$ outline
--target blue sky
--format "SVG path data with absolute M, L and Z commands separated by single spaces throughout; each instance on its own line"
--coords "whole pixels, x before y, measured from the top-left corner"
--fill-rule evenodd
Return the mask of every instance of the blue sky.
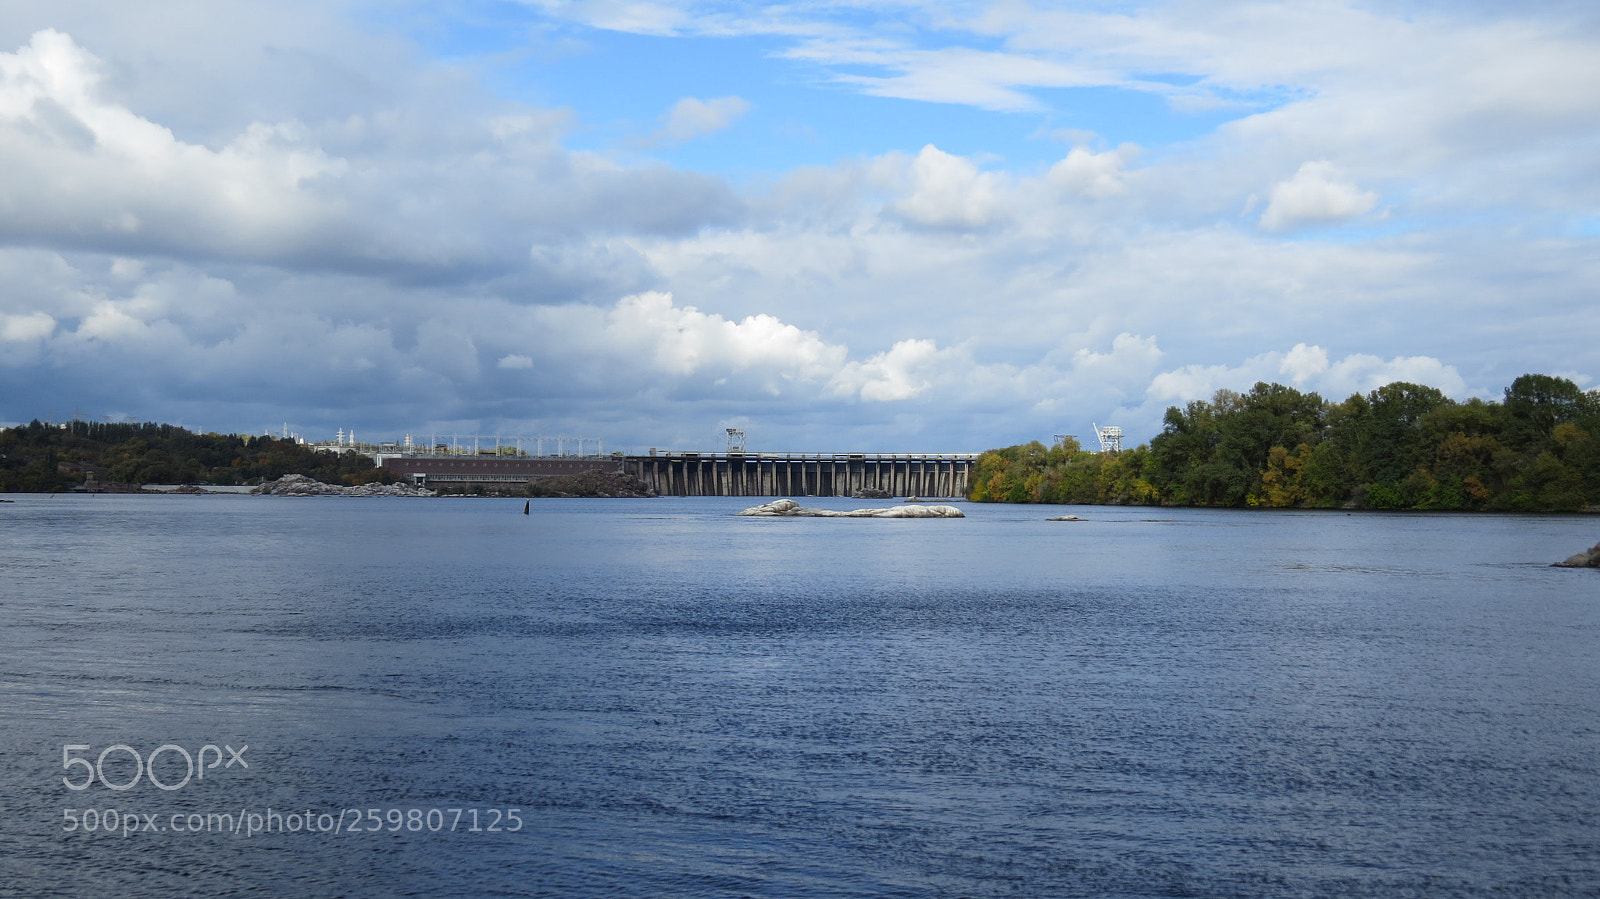
M 694 2 L 205 2 L 149 7 L 89 0 L 15 0 L 0 10 L 0 422 L 81 414 L 251 433 L 286 423 L 310 437 L 438 431 L 600 436 L 616 449 L 717 447 L 724 427 L 744 427 L 753 450 L 969 451 L 1119 423 L 1136 443 L 1156 434 L 1165 407 L 1270 379 L 1339 399 L 1398 379 L 1430 384 L 1455 397 L 1494 396 L 1523 372 L 1557 373 L 1594 389 L 1600 364 L 1592 307 L 1600 285 L 1600 20 L 1586 4 L 1131 2 L 1106 3 Z
M 459 18 L 388 16 L 372 24 L 404 35 L 430 56 L 479 71 L 485 87 L 506 100 L 575 110 L 581 125 L 567 145 L 602 152 L 635 153 L 675 165 L 740 178 L 774 177 L 799 165 L 828 165 L 840 158 L 906 150 L 908 135 L 949 152 L 1015 168 L 1048 167 L 1073 140 L 1111 146 L 1129 142 L 1156 149 L 1205 136 L 1224 122 L 1280 103 L 1278 91 L 1229 92 L 1227 108 L 1176 111 L 1166 96 L 1151 91 L 1120 87 L 1038 87 L 1027 92 L 1035 108 L 1005 109 L 867 94 L 845 79 L 882 75 L 881 66 L 827 65 L 793 57 L 794 39 L 768 34 L 637 33 L 554 20 L 523 3 L 478 3 Z M 721 97 L 731 92 L 751 105 L 715 140 L 649 142 L 664 113 L 683 97 Z M 1003 53 L 1003 42 L 890 20 L 890 33 L 918 47 Z M 861 7 L 827 19 L 871 33 L 886 20 Z M 1187 73 L 1140 73 L 1139 79 L 1192 87 L 1201 77 Z

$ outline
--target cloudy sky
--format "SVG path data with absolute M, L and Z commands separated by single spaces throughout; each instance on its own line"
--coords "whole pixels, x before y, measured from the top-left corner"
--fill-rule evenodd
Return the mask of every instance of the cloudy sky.
M 900 2 L 892 0 L 763 3 L 527 0 L 437 2 L 8 0 L 0 9 L 0 418 L 160 420 L 213 431 L 295 430 L 317 440 L 349 428 L 365 439 L 448 432 L 603 437 L 607 450 L 718 448 L 726 427 L 745 427 L 751 450 L 975 451 L 1118 423 L 1136 443 L 1157 434 L 1165 407 L 1271 379 L 1338 399 L 1398 379 L 1430 384 L 1457 398 L 1495 396 L 1523 372 L 1559 374 L 1595 388 L 1600 355 L 1600 10 L 1581 2 Z

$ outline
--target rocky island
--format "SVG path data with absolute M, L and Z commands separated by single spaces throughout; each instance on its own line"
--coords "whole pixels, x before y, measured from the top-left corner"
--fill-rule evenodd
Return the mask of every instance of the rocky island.
M 741 516 L 762 517 L 837 517 L 860 518 L 964 518 L 964 514 L 959 508 L 947 505 L 903 505 L 874 509 L 860 509 L 848 511 L 830 510 L 802 507 L 797 501 L 790 499 L 780 499 L 775 501 L 746 509 L 736 514 Z
M 353 487 L 345 487 L 324 483 L 301 474 L 288 474 L 274 481 L 261 485 L 250 492 L 255 495 L 292 496 L 402 496 L 411 497 L 435 495 L 433 491 L 402 483 L 387 484 L 371 483 Z

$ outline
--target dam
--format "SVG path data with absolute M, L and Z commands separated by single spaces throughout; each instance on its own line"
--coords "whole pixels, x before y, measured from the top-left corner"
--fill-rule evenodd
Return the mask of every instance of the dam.
M 966 496 L 970 472 L 978 453 L 901 454 L 847 453 L 681 453 L 623 457 L 622 470 L 654 488 L 659 495 L 696 496 L 850 496 L 863 491 L 881 491 L 886 495 L 948 498 Z
M 547 477 L 599 470 L 623 472 L 643 482 L 662 495 L 691 496 L 850 496 L 862 491 L 877 491 L 896 497 L 952 498 L 965 496 L 977 453 L 812 453 L 670 452 L 631 456 L 622 454 L 548 457 L 485 452 L 468 454 L 402 452 L 376 455 L 377 463 L 418 484 L 430 486 L 469 485 L 504 488 Z

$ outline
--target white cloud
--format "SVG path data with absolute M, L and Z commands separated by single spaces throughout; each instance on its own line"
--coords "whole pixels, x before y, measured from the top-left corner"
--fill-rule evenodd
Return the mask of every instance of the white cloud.
M 508 354 L 498 359 L 497 368 L 504 370 L 528 370 L 534 367 L 534 360 L 529 356 L 518 354 Z
M 53 317 L 43 312 L 35 312 L 25 315 L 12 315 L 0 314 L 0 340 L 20 342 L 46 339 L 53 334 L 57 323 Z
M 1447 395 L 1458 398 L 1465 398 L 1468 392 L 1466 382 L 1455 368 L 1435 358 L 1423 356 L 1397 357 L 1386 360 L 1376 356 L 1364 354 L 1352 354 L 1331 365 L 1319 381 L 1330 399 L 1339 399 L 1355 393 L 1367 393 L 1386 384 L 1401 381 L 1435 387 Z
M 737 217 L 741 204 L 727 185 L 707 176 L 657 167 L 629 169 L 596 155 L 565 151 L 556 141 L 567 122 L 563 114 L 451 106 L 364 110 L 334 122 L 252 121 L 210 143 L 191 141 L 121 103 L 122 85 L 106 81 L 108 67 L 66 33 L 39 30 L 16 53 L 0 53 L 0 241 L 94 249 L 133 261 L 147 252 L 191 259 L 206 257 L 388 275 L 395 278 L 482 277 L 524 263 L 530 244 L 558 237 L 571 241 L 575 228 L 670 234 Z M 682 118 L 704 129 L 734 114 L 741 100 L 723 97 Z
M 909 167 L 911 191 L 892 206 L 895 212 L 914 223 L 931 227 L 966 228 L 982 228 L 996 218 L 999 212 L 1001 179 L 997 174 L 981 172 L 970 159 L 945 153 L 929 143 L 923 147 Z
M 1403 381 L 1436 387 L 1451 397 L 1465 398 L 1469 392 L 1465 381 L 1455 368 L 1433 357 L 1417 356 L 1386 359 L 1366 354 L 1351 354 L 1330 363 L 1328 353 L 1322 347 L 1300 343 L 1286 353 L 1272 352 L 1254 356 L 1235 366 L 1192 364 L 1154 376 L 1146 393 L 1147 402 L 1163 404 L 1210 398 L 1219 388 L 1243 392 L 1258 381 L 1275 381 L 1287 373 L 1298 389 L 1317 392 L 1326 399 L 1339 401 L 1355 393 L 1365 394 L 1388 383 Z
M 1259 379 L 1253 372 L 1263 370 L 1263 357 L 1256 357 L 1239 366 L 1191 364 L 1157 375 L 1149 384 L 1147 396 L 1150 401 L 1161 404 L 1180 403 L 1198 399 L 1208 399 L 1219 389 L 1239 389 Z
M 705 314 L 693 306 L 678 307 L 670 294 L 655 292 L 625 297 L 606 313 L 602 341 L 616 351 L 651 360 L 658 372 L 685 377 L 706 370 L 720 372 L 767 368 L 801 380 L 819 380 L 829 375 L 845 362 L 846 349 L 824 343 L 814 332 L 805 332 L 770 315 L 751 315 L 736 323 L 716 314 Z
M 551 14 L 578 21 L 598 28 L 636 34 L 662 36 L 675 34 L 692 25 L 694 21 L 686 10 L 676 3 L 649 2 L 645 0 L 532 0 Z
M 749 111 L 751 103 L 737 96 L 726 96 L 707 100 L 689 97 L 678 100 L 663 119 L 662 126 L 651 138 L 652 143 L 681 143 L 728 128 L 737 119 Z
M 839 45 L 815 40 L 785 54 L 789 57 L 837 65 L 880 67 L 894 73 L 889 75 L 841 74 L 835 77 L 842 83 L 855 85 L 867 94 L 883 97 L 969 105 L 994 111 L 1023 112 L 1040 110 L 1042 105 L 1022 88 L 1041 87 L 1059 88 L 1092 86 L 1112 80 L 1103 72 L 1068 61 L 1037 58 L 1022 54 L 989 52 L 957 47 L 932 50 L 864 45 L 853 40 Z
M 108 301 L 103 301 L 96 304 L 88 316 L 84 317 L 74 333 L 77 338 L 110 341 L 136 340 L 147 336 L 150 327 L 149 322 L 131 312 L 128 304 Z
M 306 239 L 328 211 L 302 187 L 315 178 L 340 175 L 346 165 L 305 144 L 303 129 L 293 124 L 255 124 L 219 150 L 178 140 L 171 131 L 103 98 L 99 61 L 63 33 L 43 29 L 16 53 L 0 53 L 0 163 L 7 188 L 0 206 L 0 231 L 100 236 L 104 241 L 134 244 L 175 240 L 214 247 L 277 246 Z
M 1329 367 L 1329 359 L 1326 351 L 1320 347 L 1299 343 L 1294 346 L 1284 357 L 1279 367 L 1280 372 L 1289 376 L 1296 385 L 1305 383 L 1311 378 L 1327 371 Z
M 1379 200 L 1376 193 L 1362 190 L 1341 177 L 1336 167 L 1324 160 L 1303 163 L 1294 176 L 1273 186 L 1267 207 L 1260 218 L 1260 225 L 1271 231 L 1282 231 L 1307 225 L 1326 224 L 1350 220 L 1371 211 Z
M 1073 355 L 1073 369 L 1078 372 L 1093 372 L 1101 375 L 1114 377 L 1143 376 L 1155 367 L 1164 355 L 1155 338 L 1126 333 L 1122 333 L 1113 338 L 1110 353 L 1098 353 L 1086 347 L 1077 349 Z
M 1074 147 L 1066 157 L 1053 165 L 1047 175 L 1049 182 L 1063 189 L 1093 198 L 1103 198 L 1122 193 L 1126 190 L 1122 175 L 1126 160 L 1137 154 L 1137 148 L 1130 144 L 1126 144 L 1116 150 L 1096 154 L 1085 147 Z
M 872 402 L 889 402 L 914 398 L 932 387 L 933 367 L 941 362 L 941 352 L 934 341 L 922 339 L 910 339 L 897 342 L 889 351 L 878 354 L 860 363 L 852 363 L 834 379 L 833 386 L 836 393 L 858 396 L 862 400 Z

